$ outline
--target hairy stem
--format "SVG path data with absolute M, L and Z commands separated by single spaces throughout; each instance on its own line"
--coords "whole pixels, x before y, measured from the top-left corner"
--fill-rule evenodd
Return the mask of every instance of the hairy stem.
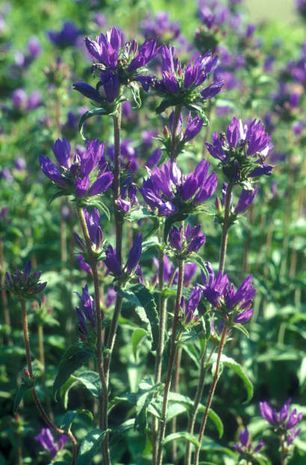
M 173 386 L 173 390 L 174 392 L 178 392 L 179 388 L 180 374 L 181 361 L 182 355 L 182 347 L 177 350 L 176 356 L 174 374 Z M 176 441 L 172 441 L 172 462 L 175 464 L 177 461 L 177 443 Z M 177 427 L 177 417 L 175 416 L 172 421 L 171 429 L 171 433 L 176 433 Z
M 34 383 L 33 367 L 32 363 L 30 345 L 30 338 L 29 334 L 28 323 L 25 300 L 21 299 L 20 301 L 21 305 L 22 315 L 23 329 L 24 341 L 26 356 L 27 368 L 28 372 L 27 375 L 30 379 L 33 384 L 31 391 L 34 403 L 42 419 L 48 427 L 58 434 L 64 434 L 68 435 L 72 444 L 72 465 L 76 465 L 77 454 L 78 448 L 77 441 L 75 437 L 71 431 L 66 432 L 55 424 L 48 415 L 40 401 L 35 388 Z
M 159 424 L 158 445 L 157 461 L 157 465 L 162 465 L 163 457 L 163 448 L 162 443 L 165 437 L 166 427 L 166 421 L 168 401 L 169 393 L 171 388 L 171 384 L 174 365 L 178 348 L 177 347 L 177 334 L 179 319 L 179 313 L 183 289 L 184 275 L 184 262 L 182 259 L 179 263 L 178 278 L 177 291 L 176 295 L 175 310 L 173 319 L 172 330 L 170 345 L 170 354 L 169 358 L 164 391 L 162 409 L 161 420 Z

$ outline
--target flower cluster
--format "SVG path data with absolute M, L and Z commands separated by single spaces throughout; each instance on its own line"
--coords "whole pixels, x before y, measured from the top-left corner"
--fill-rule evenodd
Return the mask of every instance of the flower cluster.
M 229 280 L 228 275 L 218 272 L 215 276 L 215 274 L 210 263 L 206 263 L 207 275 L 202 273 L 203 295 L 211 305 L 221 312 L 221 315 L 227 319 L 229 319 L 235 323 L 245 324 L 252 318 L 253 312 L 253 301 L 255 297 L 256 291 L 252 284 L 252 276 L 246 277 L 237 289 Z
M 152 171 L 148 170 L 150 175 L 148 179 L 144 181 L 140 191 L 146 203 L 153 209 L 157 209 L 159 215 L 167 217 L 178 213 L 183 219 L 198 206 L 210 198 L 215 192 L 217 185 L 217 175 L 213 172 L 209 174 L 209 170 L 210 164 L 203 159 L 197 166 L 193 172 L 184 176 L 175 162 L 171 161 L 166 162 L 161 168 L 154 168 Z
M 187 118 L 185 129 L 183 131 L 183 119 L 181 113 L 178 119 L 177 123 L 175 123 L 175 112 L 173 111 L 170 115 L 168 125 L 164 129 L 164 136 L 159 138 L 163 144 L 167 152 L 171 158 L 176 158 L 184 149 L 186 144 L 196 137 L 202 129 L 204 123 L 202 119 L 198 116 L 193 117 L 190 112 Z
M 23 299 L 29 299 L 33 297 L 43 291 L 47 284 L 47 282 L 40 282 L 41 272 L 31 272 L 31 263 L 30 261 L 25 264 L 24 270 L 17 270 L 13 273 L 6 272 L 5 281 L 5 286 L 8 291 Z
M 163 111 L 170 106 L 174 106 L 178 105 L 187 107 L 191 110 L 200 111 L 201 109 L 198 104 L 213 97 L 220 92 L 223 82 L 214 81 L 208 86 L 203 88 L 204 84 L 217 65 L 218 58 L 210 52 L 202 56 L 199 56 L 189 63 L 184 67 L 175 55 L 174 48 L 165 45 L 161 47 L 162 61 L 162 78 L 156 80 L 154 87 L 159 94 L 165 98 L 158 108 L 159 113 Z
M 201 226 L 199 225 L 192 227 L 188 224 L 184 230 L 182 225 L 178 228 L 174 226 L 171 229 L 169 233 L 169 243 L 172 248 L 177 252 L 180 257 L 184 258 L 190 254 L 194 252 L 198 252 L 201 247 L 205 244 L 206 239 L 205 235 L 201 232 Z
M 107 168 L 104 157 L 104 145 L 97 140 L 88 141 L 85 149 L 77 149 L 73 155 L 68 141 L 64 139 L 62 140 L 58 139 L 53 146 L 53 151 L 59 165 L 55 165 L 48 157 L 40 156 L 40 165 L 44 174 L 50 179 L 67 195 L 74 195 L 79 199 L 93 196 L 103 193 L 111 186 L 113 179 L 113 174 Z M 93 178 L 93 182 L 91 184 L 91 178 Z
M 112 103 L 120 96 L 121 86 L 128 86 L 135 89 L 133 85 L 138 83 L 147 91 L 153 79 L 145 73 L 145 67 L 156 55 L 158 51 L 158 47 L 155 40 L 150 40 L 139 46 L 135 40 L 126 43 L 123 33 L 120 29 L 113 27 L 105 34 L 102 33 L 94 40 L 86 38 L 85 42 L 88 52 L 95 61 L 95 67 L 99 72 L 100 79 L 95 88 L 84 82 L 78 82 L 74 84 L 74 88 L 87 97 L 99 104 Z
M 142 21 L 141 26 L 141 30 L 146 40 L 153 39 L 157 40 L 159 44 L 160 43 L 167 43 L 172 41 L 178 37 L 180 33 L 180 28 L 178 24 L 170 21 L 168 13 L 161 11 L 157 12 L 156 16 L 152 18 L 152 15 L 149 16 Z
M 212 143 L 205 144 L 210 154 L 221 162 L 222 169 L 224 174 L 230 183 L 235 184 L 241 183 L 249 179 L 272 173 L 272 166 L 266 164 L 265 161 L 272 147 L 271 142 L 271 138 L 266 132 L 262 123 L 256 120 L 244 122 L 234 117 L 232 120 L 225 133 L 220 134 L 214 133 Z
M 265 442 L 261 439 L 257 444 L 253 444 L 247 427 L 240 433 L 239 438 L 239 442 L 234 445 L 234 449 L 238 452 L 244 457 L 247 458 L 251 458 L 255 454 L 259 452 L 264 446 Z
M 267 402 L 260 402 L 260 408 L 261 416 L 277 431 L 284 435 L 285 435 L 287 446 L 291 445 L 297 436 L 300 434 L 301 430 L 295 427 L 302 421 L 303 415 L 304 414 L 297 412 L 297 408 L 290 411 L 290 406 L 291 400 L 289 399 L 283 405 L 280 410 L 275 409 Z

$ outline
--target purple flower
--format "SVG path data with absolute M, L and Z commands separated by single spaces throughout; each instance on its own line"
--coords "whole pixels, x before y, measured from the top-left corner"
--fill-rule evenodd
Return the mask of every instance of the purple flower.
M 41 46 L 39 40 L 36 38 L 38 37 L 31 37 L 29 40 L 27 45 L 28 51 L 30 55 L 33 59 L 37 58 L 40 55 L 41 51 Z
M 237 289 L 231 281 L 230 283 L 228 276 L 219 272 L 218 272 L 216 276 L 210 264 L 211 263 L 206 262 L 207 274 L 208 275 L 202 274 L 203 289 L 203 295 L 210 303 L 214 307 L 221 310 L 227 318 L 230 317 L 234 323 L 245 324 L 251 319 L 253 313 L 253 302 L 255 297 L 256 291 L 252 284 L 252 276 L 248 276 Z
M 43 291 L 47 284 L 47 282 L 40 282 L 41 272 L 31 272 L 31 263 L 29 260 L 22 271 L 17 269 L 14 273 L 7 272 L 5 278 L 5 286 L 8 291 L 17 296 L 21 298 L 27 299 L 33 298 L 37 294 Z
M 146 40 L 155 39 L 159 44 L 170 42 L 178 37 L 180 33 L 180 28 L 178 24 L 170 21 L 168 13 L 161 11 L 157 12 L 155 17 L 152 17 L 152 15 L 148 15 L 148 17 L 142 21 L 141 26 L 141 30 Z
M 100 213 L 97 208 L 93 208 L 91 212 L 84 208 L 84 214 L 88 232 L 91 243 L 91 250 L 99 253 L 103 240 L 103 235 L 102 230 L 100 224 Z M 86 246 L 83 240 L 76 234 L 74 234 L 75 239 L 77 244 L 81 251 L 86 252 Z
M 51 42 L 57 47 L 62 48 L 72 47 L 76 46 L 81 33 L 80 29 L 76 27 L 74 23 L 67 21 L 63 25 L 61 30 L 57 31 L 49 31 L 48 36 Z
M 77 293 L 80 299 L 80 304 L 76 309 L 76 313 L 78 322 L 78 326 L 80 337 L 83 340 L 87 339 L 89 333 L 95 330 L 96 322 L 96 316 L 94 299 L 90 295 L 88 291 L 88 286 L 86 285 L 82 290 L 82 294 Z
M 141 256 L 142 250 L 142 237 L 141 233 L 137 233 L 134 240 L 131 248 L 128 255 L 128 258 L 126 266 L 127 271 L 129 274 L 133 272 L 137 267 Z
M 199 103 L 206 99 L 211 98 L 221 91 L 222 83 L 214 82 L 214 87 L 209 86 L 203 89 L 204 82 L 208 79 L 209 74 L 214 70 L 217 64 L 217 57 L 209 52 L 202 56 L 199 56 L 189 63 L 184 68 L 176 57 L 174 48 L 165 45 L 161 47 L 162 57 L 162 78 L 155 82 L 155 88 L 160 95 L 167 98 L 161 104 L 158 109 L 159 112 L 164 111 L 167 107 L 175 105 L 183 105 L 192 110 L 198 110 L 194 104 Z
M 164 274 L 163 278 L 165 282 L 170 283 L 177 284 L 178 278 L 178 272 L 175 266 L 171 262 L 168 256 L 164 254 L 163 262 L 163 266 Z M 197 265 L 190 262 L 186 262 L 184 268 L 184 287 L 188 288 L 197 271 Z M 157 259 L 153 259 L 153 263 L 157 271 L 153 280 L 156 284 L 158 277 L 159 263 Z
M 15 108 L 19 110 L 25 110 L 27 106 L 27 96 L 26 92 L 22 89 L 21 88 L 15 90 L 12 95 L 12 103 Z
M 144 181 L 143 185 L 140 191 L 146 203 L 153 209 L 157 209 L 160 216 L 170 216 L 176 213 L 186 215 L 199 205 L 209 199 L 215 192 L 217 185 L 217 177 L 215 173 L 208 174 L 210 164 L 203 159 L 196 167 L 194 171 L 187 175 L 183 175 L 177 164 L 173 161 L 168 161 L 160 168 L 154 168 L 152 171 L 148 170 L 150 175 L 148 179 Z
M 296 8 L 299 14 L 304 18 L 306 18 L 306 0 L 295 0 L 295 2 Z
M 242 430 L 239 436 L 239 442 L 234 445 L 234 449 L 241 454 L 248 454 L 248 457 L 252 456 L 257 453 L 263 448 L 265 444 L 262 438 L 257 444 L 253 444 L 247 427 L 243 430 Z
M 190 323 L 192 321 L 196 321 L 195 312 L 199 305 L 200 301 L 202 297 L 203 291 L 201 287 L 198 286 L 193 288 L 189 295 L 188 299 L 182 298 L 181 305 L 182 309 L 183 309 L 185 321 L 186 323 Z
M 221 134 L 214 133 L 212 143 L 207 143 L 206 145 L 209 152 L 212 156 L 220 161 L 224 173 L 231 183 L 236 183 L 241 182 L 249 178 L 256 177 L 265 174 L 270 174 L 272 169 L 271 165 L 266 165 L 264 161 L 272 148 L 270 136 L 267 134 L 263 125 L 260 121 L 254 120 L 250 122 L 243 122 L 235 117 L 232 120 L 225 133 Z
M 169 243 L 171 247 L 175 249 L 182 255 L 189 254 L 193 252 L 197 252 L 205 243 L 206 239 L 205 235 L 202 233 L 200 225 L 192 227 L 188 224 L 185 229 L 181 226 L 178 228 L 174 226 L 171 229 L 169 233 Z
M 119 259 L 117 256 L 116 252 L 113 247 L 110 245 L 106 248 L 105 253 L 105 257 L 104 262 L 109 272 L 115 276 L 116 278 L 120 277 L 122 273 L 121 271 L 121 267 Z
M 301 422 L 304 414 L 298 412 L 297 409 L 290 410 L 290 405 L 291 401 L 289 398 L 279 410 L 275 409 L 267 402 L 260 402 L 259 405 L 261 416 L 275 429 L 283 433 L 285 436 L 286 441 L 288 445 L 291 445 L 295 438 L 300 434 L 300 430 L 296 428 L 297 424 Z
M 129 86 L 133 82 L 137 82 L 147 91 L 151 81 L 151 77 L 144 74 L 146 65 L 156 56 L 158 49 L 156 41 L 150 40 L 139 46 L 135 40 L 126 43 L 123 33 L 120 29 L 113 27 L 105 34 L 102 33 L 94 40 L 87 37 L 85 43 L 87 50 L 96 63 L 95 67 L 99 70 L 99 75 L 100 79 L 95 89 L 87 84 L 80 82 L 76 83 L 74 88 L 90 99 L 100 103 L 104 101 L 111 103 L 119 97 L 121 85 Z
M 63 448 L 68 440 L 68 437 L 65 435 L 60 435 L 58 441 L 55 441 L 54 437 L 50 429 L 48 428 L 42 428 L 39 434 L 40 435 L 35 436 L 35 440 L 50 454 L 51 458 L 54 458 L 59 450 Z
M 138 171 L 138 163 L 136 151 L 132 144 L 130 140 L 126 139 L 121 142 L 120 149 L 120 164 L 121 168 L 131 173 Z M 114 159 L 114 146 L 110 146 L 108 149 L 107 154 L 109 158 L 113 163 Z
M 240 214 L 246 211 L 253 202 L 257 194 L 259 189 L 255 188 L 251 190 L 247 189 L 242 190 L 237 203 L 235 207 L 234 212 L 236 214 Z
M 138 266 L 142 251 L 142 237 L 141 233 L 137 233 L 135 237 L 131 248 L 129 252 L 127 261 L 122 271 L 120 262 L 116 252 L 110 244 L 105 251 L 106 258 L 105 256 L 104 262 L 109 272 L 114 275 L 115 278 L 120 278 L 123 274 L 128 278 L 134 271 L 137 275 L 138 270 Z
M 73 193 L 77 198 L 90 197 L 103 193 L 111 186 L 113 179 L 113 174 L 107 170 L 107 165 L 104 158 L 104 145 L 97 140 L 88 141 L 84 150 L 77 150 L 72 156 L 70 144 L 66 139 L 58 139 L 53 146 L 53 151 L 59 165 L 55 165 L 48 157 L 40 156 L 40 165 L 43 173 L 68 195 Z M 93 176 L 93 182 L 90 181 Z

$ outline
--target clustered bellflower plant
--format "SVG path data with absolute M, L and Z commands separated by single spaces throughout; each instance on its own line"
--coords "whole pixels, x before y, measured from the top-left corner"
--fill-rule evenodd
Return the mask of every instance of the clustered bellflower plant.
M 187 37 L 184 26 L 168 13 L 145 11 L 134 1 L 128 11 L 124 2 L 77 2 L 57 28 L 50 8 L 40 19 L 48 24 L 46 46 L 35 38 L 28 42 L 28 55 L 16 54 L 12 31 L 7 29 L 11 12 L 0 6 L 0 83 L 5 102 L 0 109 L 5 117 L 0 136 L 9 158 L 0 174 L 0 275 L 1 339 L 7 366 L 0 373 L 3 381 L 0 462 L 9 465 L 27 463 L 34 465 L 114 465 L 118 464 L 177 465 L 223 464 L 232 465 L 303 465 L 305 427 L 302 408 L 298 404 L 305 381 L 304 362 L 296 369 L 302 350 L 304 316 L 297 310 L 302 307 L 304 277 L 299 268 L 303 262 L 303 194 L 298 190 L 303 184 L 305 54 L 305 45 L 291 58 L 279 57 L 280 44 L 272 42 L 267 24 L 260 29 L 248 21 L 242 0 L 200 0 Z M 5 389 L 16 379 L 14 398 Z M 123 27 L 112 26 L 112 12 Z M 298 1 L 297 8 L 302 19 L 304 2 Z M 286 46 L 300 39 L 296 31 Z M 279 409 L 272 406 L 291 396 L 286 402 Z M 11 80 L 4 84 L 2 69 Z M 296 363 L 289 371 L 288 358 Z M 295 335 L 296 351 L 290 353 Z M 253 397 L 262 401 L 254 408 Z M 40 88 L 35 87 L 38 73 Z

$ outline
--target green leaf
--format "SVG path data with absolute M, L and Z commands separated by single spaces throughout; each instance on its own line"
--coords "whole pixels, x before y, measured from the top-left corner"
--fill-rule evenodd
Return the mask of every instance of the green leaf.
M 246 371 L 246 369 L 232 358 L 226 356 L 226 355 L 222 354 L 221 357 L 221 364 L 229 368 L 240 377 L 245 387 L 247 393 L 247 397 L 246 401 L 250 401 L 252 399 L 254 391 L 253 385 Z M 213 354 L 211 361 L 213 364 L 216 362 L 217 354 Z
M 214 424 L 217 430 L 220 439 L 223 436 L 224 432 L 224 426 L 222 421 L 218 414 L 213 410 L 211 409 L 209 409 L 208 413 L 208 417 Z M 198 411 L 200 412 L 204 412 L 205 410 L 205 406 L 201 405 Z
M 86 138 L 84 135 L 84 125 L 87 120 L 95 116 L 101 116 L 109 114 L 109 113 L 106 109 L 102 108 L 95 108 L 93 109 L 88 111 L 83 114 L 80 119 L 79 124 L 79 128 L 80 134 L 84 141 Z
M 187 432 L 177 432 L 169 435 L 164 439 L 163 444 L 164 445 L 176 440 L 184 440 L 188 442 L 191 442 L 194 446 L 199 447 L 199 442 L 197 438 L 193 435 Z
M 136 361 L 137 359 L 138 346 L 143 339 L 143 338 L 147 336 L 147 332 L 145 329 L 141 328 L 136 328 L 133 333 L 132 336 L 131 340 L 132 344 L 133 354 Z
M 90 370 L 86 370 L 76 374 L 71 377 L 77 382 L 81 383 L 94 397 L 98 398 L 100 394 L 101 390 L 101 385 L 98 373 L 95 372 Z
M 67 350 L 62 359 L 59 365 L 58 372 L 55 379 L 53 387 L 55 397 L 56 397 L 60 388 L 68 379 L 75 371 L 87 363 L 89 359 L 93 356 L 93 352 L 91 348 L 77 344 L 72 346 Z
M 104 432 L 97 428 L 88 433 L 82 441 L 79 452 L 77 460 L 77 465 L 90 465 L 92 460 L 95 456 L 101 449 L 102 442 L 105 432 Z
M 152 350 L 156 350 L 158 345 L 159 337 L 159 318 L 157 310 L 157 306 L 153 295 L 146 287 L 141 284 L 136 285 L 131 287 L 126 291 L 122 292 L 123 297 L 128 298 L 133 304 L 134 308 L 141 307 L 144 311 L 146 319 L 142 317 L 143 322 L 147 319 L 150 327 L 150 331 L 152 338 Z
M 13 412 L 15 413 L 17 410 L 25 394 L 32 386 L 22 382 L 18 387 L 18 388 L 15 395 L 13 405 Z
M 64 416 L 60 424 L 60 427 L 64 429 L 65 431 L 69 431 L 71 428 L 71 426 L 77 417 L 82 416 L 86 416 L 90 418 L 92 421 L 93 417 L 93 413 L 88 410 L 84 409 L 77 409 L 79 410 L 75 410 L 67 411 Z

